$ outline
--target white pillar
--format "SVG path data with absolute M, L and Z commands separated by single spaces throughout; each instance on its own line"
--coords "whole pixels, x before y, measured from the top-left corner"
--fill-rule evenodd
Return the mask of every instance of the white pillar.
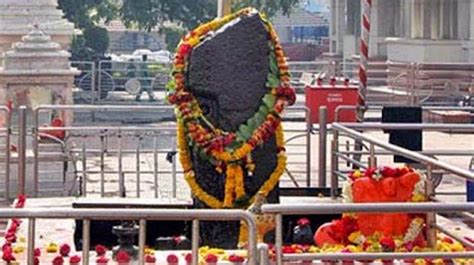
M 337 39 L 335 38 L 336 30 L 336 1 L 338 0 L 330 0 L 330 34 L 329 32 L 330 40 L 330 52 L 332 53 L 336 53 L 336 47 Z
M 474 2 L 471 1 L 469 4 L 469 39 L 470 37 L 469 46 L 469 62 L 474 62 L 474 16 Z
M 335 35 L 336 43 L 335 52 L 338 54 L 342 54 L 344 45 L 343 41 L 345 30 L 345 0 L 335 0 L 335 19 L 336 17 L 335 24 Z
M 440 39 L 440 5 L 439 0 L 431 0 L 430 4 L 431 14 L 431 21 L 430 25 L 431 33 L 430 35 L 431 39 Z

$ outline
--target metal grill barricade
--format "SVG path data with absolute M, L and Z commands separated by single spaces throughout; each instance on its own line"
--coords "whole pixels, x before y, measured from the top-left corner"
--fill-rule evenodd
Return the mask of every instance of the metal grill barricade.
M 339 179 L 346 179 L 346 174 L 350 171 L 339 169 L 340 159 L 344 162 L 364 169 L 377 166 L 377 161 L 376 156 L 391 155 L 400 155 L 425 166 L 430 181 L 434 182 L 434 170 L 452 174 L 455 177 L 472 181 L 474 180 L 474 174 L 468 170 L 460 168 L 434 158 L 428 155 L 458 155 L 473 156 L 474 154 L 472 150 L 435 150 L 431 151 L 427 150 L 421 152 L 411 151 L 366 135 L 358 131 L 375 130 L 388 130 L 393 129 L 416 130 L 433 131 L 456 132 L 474 132 L 474 125 L 470 124 L 405 124 L 401 123 L 395 124 L 363 123 L 365 124 L 349 123 L 332 123 L 333 134 L 331 166 L 331 188 L 333 198 L 337 197 L 337 190 Z M 358 151 L 341 150 L 341 137 L 347 137 L 355 141 L 359 140 L 366 144 L 368 150 Z M 355 154 L 362 155 L 368 155 L 368 163 L 356 160 L 350 156 Z M 433 193 L 436 186 L 437 185 L 433 185 Z
M 126 82 L 135 78 L 140 84 L 140 91 L 134 91 L 138 93 L 149 91 L 149 92 L 154 94 L 158 93 L 158 98 L 164 98 L 166 84 L 168 83 L 170 76 L 171 68 L 170 64 L 154 62 L 143 62 L 131 61 L 127 62 L 115 61 L 100 61 L 97 71 L 97 83 L 98 87 L 97 94 L 97 101 L 102 101 L 110 99 L 110 92 L 122 92 L 128 95 L 130 91 L 127 91 Z M 131 96 L 138 96 L 134 92 Z
M 176 129 L 174 118 L 163 123 L 143 126 L 131 125 L 102 125 L 95 123 L 87 123 L 62 127 L 55 127 L 48 125 L 40 126 L 40 116 L 43 114 L 72 112 L 68 115 L 86 113 L 93 115 L 102 112 L 158 112 L 165 111 L 173 113 L 173 106 L 120 106 L 104 105 L 100 106 L 80 105 L 43 105 L 38 107 L 33 111 L 32 142 L 33 167 L 32 172 L 32 190 L 33 196 L 41 196 L 41 184 L 52 186 L 44 179 L 40 180 L 40 176 L 48 175 L 48 179 L 62 177 L 62 194 L 67 195 L 73 195 L 79 192 L 82 196 L 98 194 L 102 197 L 113 195 L 123 196 L 133 194 L 137 197 L 144 197 L 144 190 L 152 193 L 147 197 L 170 197 L 175 198 L 180 196 L 189 198 L 189 192 L 188 188 L 178 189 L 179 186 L 188 187 L 181 178 L 182 170 L 177 162 Z M 285 127 L 286 139 L 289 162 L 282 181 L 297 187 L 305 185 L 311 187 L 311 140 L 312 126 L 309 120 L 309 113 L 306 107 L 288 109 L 284 116 L 284 121 L 288 123 Z M 63 163 L 63 171 L 59 172 L 54 171 L 48 164 L 53 162 Z M 48 134 L 53 131 L 65 132 L 65 139 L 60 139 Z M 100 187 L 95 190 L 88 188 L 90 182 L 97 182 Z M 135 186 L 125 180 L 134 175 Z M 109 183 L 111 175 L 117 184 Z M 27 132 L 28 128 L 24 127 L 22 131 Z M 26 164 L 22 168 L 26 173 Z M 76 181 L 81 185 L 73 185 Z M 57 149 L 52 149 L 53 144 Z
M 312 125 L 309 118 L 309 109 L 305 107 L 291 107 L 286 109 L 282 119 L 285 124 L 283 127 L 285 135 L 285 144 L 288 158 L 287 167 L 285 170 L 288 180 L 283 176 L 281 182 L 291 181 L 291 184 L 296 187 L 304 186 L 309 187 L 311 186 L 311 143 Z M 303 123 L 294 123 L 298 121 Z
M 274 205 L 268 204 L 263 206 L 262 211 L 267 214 L 274 214 L 276 218 L 276 236 L 275 240 L 276 256 L 276 265 L 282 265 L 284 261 L 294 262 L 298 261 L 317 260 L 333 261 L 342 260 L 373 260 L 380 259 L 384 260 L 389 259 L 414 259 L 421 258 L 434 259 L 438 258 L 445 259 L 454 259 L 461 258 L 474 259 L 474 251 L 458 252 L 453 253 L 439 252 L 427 252 L 409 253 L 405 252 L 393 253 L 325 253 L 303 254 L 282 254 L 283 238 L 283 215 L 290 215 L 328 214 L 357 213 L 394 213 L 398 212 L 411 213 L 445 213 L 468 212 L 474 211 L 474 203 L 419 203 L 415 204 L 399 203 L 380 203 L 366 204 L 346 203 L 348 204 L 339 203 L 337 204 L 310 204 Z M 471 243 L 461 240 L 467 246 L 474 247 Z M 440 228 L 438 225 L 431 228 Z
M 10 170 L 11 148 L 11 113 L 9 108 L 5 106 L 0 106 L 0 193 L 3 193 L 3 198 L 8 201 L 10 193 Z
M 41 152 L 41 138 L 46 138 L 58 143 L 63 147 L 64 159 L 77 166 L 72 173 L 80 176 L 80 191 L 83 196 L 88 195 L 88 182 L 98 181 L 88 177 L 99 176 L 100 192 L 96 191 L 102 198 L 110 192 L 110 186 L 106 187 L 106 177 L 113 176 L 113 180 L 107 182 L 117 182 L 116 187 L 112 193 L 124 197 L 128 191 L 135 191 L 136 197 L 143 196 L 143 183 L 148 185 L 146 190 L 152 192 L 147 196 L 157 198 L 163 196 L 159 192 L 169 191 L 171 197 L 177 198 L 177 175 L 182 173 L 176 161 L 175 133 L 176 129 L 174 123 L 168 126 L 164 125 L 145 126 L 97 125 L 86 126 L 82 125 L 61 127 L 39 126 L 39 116 L 40 112 L 57 111 L 96 112 L 131 111 L 135 112 L 152 111 L 172 111 L 173 107 L 157 106 L 86 106 L 79 105 L 69 106 L 45 106 L 38 107 L 34 112 L 33 133 L 33 179 L 34 185 L 33 192 L 35 196 L 39 194 L 39 177 L 40 173 L 39 165 L 49 153 Z M 63 140 L 52 137 L 46 133 L 54 130 L 65 132 L 67 137 Z M 126 186 L 126 176 L 135 175 L 135 187 Z M 133 167 L 128 163 L 124 162 L 124 158 L 129 158 L 134 157 L 135 166 Z M 159 177 L 163 180 L 162 174 L 170 177 L 164 185 L 160 185 Z M 171 163 L 170 167 L 163 166 L 167 159 Z M 143 164 L 147 165 L 148 169 L 143 169 Z M 152 174 L 152 178 L 144 178 Z M 165 143 L 168 146 L 162 147 Z
M 94 62 L 84 61 L 71 61 L 70 63 L 71 67 L 73 67 L 81 71 L 81 73 L 74 77 L 74 85 L 76 90 L 74 91 L 75 96 L 74 100 L 77 102 L 95 104 L 97 96 L 96 89 L 96 67 Z
M 146 222 L 149 220 L 164 220 L 168 221 L 179 220 L 187 221 L 192 220 L 192 249 L 193 265 L 198 265 L 199 251 L 199 221 L 224 221 L 239 220 L 244 222 L 248 225 L 249 233 L 247 250 L 248 252 L 248 265 L 257 265 L 256 225 L 255 221 L 250 213 L 242 210 L 211 210 L 167 209 L 105 209 L 71 209 L 52 208 L 48 209 L 7 209 L 0 211 L 0 218 L 11 218 L 28 219 L 28 228 L 27 247 L 28 265 L 34 265 L 35 233 L 35 223 L 37 219 L 74 219 L 83 220 L 82 251 L 82 264 L 89 264 L 89 251 L 83 250 L 90 250 L 90 220 L 139 220 L 139 265 L 145 264 L 144 260 L 144 256 L 146 233 Z

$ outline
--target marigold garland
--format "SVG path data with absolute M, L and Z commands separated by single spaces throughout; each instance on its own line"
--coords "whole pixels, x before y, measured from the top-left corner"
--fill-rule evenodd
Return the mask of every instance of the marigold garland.
M 176 105 L 176 112 L 178 119 L 178 143 L 180 159 L 185 173 L 185 178 L 189 185 L 194 196 L 212 208 L 231 208 L 235 201 L 246 196 L 244 184 L 244 174 L 242 165 L 251 173 L 255 166 L 251 158 L 251 152 L 258 146 L 270 139 L 272 135 L 276 133 L 278 152 L 278 160 L 276 168 L 267 181 L 258 190 L 266 196 L 277 184 L 286 167 L 286 157 L 284 150 L 283 130 L 281 126 L 280 116 L 285 106 L 293 104 L 296 98 L 294 91 L 290 86 L 288 66 L 282 48 L 275 31 L 271 24 L 260 14 L 254 9 L 248 8 L 202 25 L 185 36 L 178 46 L 173 69 L 174 85 L 169 86 L 170 92 L 168 99 L 171 103 Z M 267 80 L 268 93 L 262 98 L 262 104 L 258 111 L 234 132 L 226 132 L 214 127 L 205 117 L 197 100 L 187 89 L 186 84 L 187 65 L 192 49 L 203 41 L 209 32 L 214 31 L 234 20 L 253 15 L 261 16 L 269 36 L 270 58 L 269 76 Z M 207 157 L 209 162 L 215 166 L 217 173 L 226 172 L 224 200 L 222 201 L 205 192 L 195 178 L 190 153 L 190 147 Z M 254 200 L 254 194 L 249 201 Z

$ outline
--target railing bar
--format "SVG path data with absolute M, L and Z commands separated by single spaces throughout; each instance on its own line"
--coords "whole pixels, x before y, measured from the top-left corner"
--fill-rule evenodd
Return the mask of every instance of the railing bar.
M 100 181 L 101 197 L 104 197 L 105 193 L 105 176 L 104 172 L 105 168 L 105 159 L 104 157 L 106 152 L 104 139 L 105 135 L 101 133 L 100 138 L 101 146 L 100 161 Z
M 391 151 L 399 155 L 401 155 L 410 159 L 418 161 L 422 163 L 426 163 L 443 169 L 449 172 L 461 177 L 469 180 L 474 181 L 474 173 L 467 170 L 456 167 L 442 161 L 437 160 L 433 158 L 425 156 L 409 150 L 390 144 L 384 142 L 380 140 L 367 136 L 352 129 L 343 126 L 337 123 L 333 123 L 333 128 L 344 132 L 350 134 L 354 137 L 361 140 L 369 142 Z
M 87 197 L 87 167 L 86 162 L 87 164 L 86 147 L 85 142 L 83 142 L 82 151 L 82 164 L 83 172 L 82 170 L 83 182 L 82 180 L 83 188 L 83 196 Z
M 157 137 L 156 134 L 153 138 L 153 147 L 154 145 L 153 151 L 154 149 L 153 156 L 153 168 L 154 186 L 154 194 L 155 198 L 158 198 L 158 163 L 157 144 Z
M 199 240 L 200 236 L 198 235 L 200 234 L 199 229 L 200 229 L 199 224 L 199 220 L 195 219 L 193 220 L 192 221 L 192 264 L 194 265 L 198 265 L 199 261 Z
M 118 180 L 119 188 L 119 197 L 126 197 L 125 182 L 125 177 L 122 171 L 123 171 L 123 164 L 122 145 L 122 138 L 120 132 L 117 138 L 118 142 L 118 172 L 119 182 Z
M 342 159 L 358 166 L 359 167 L 364 168 L 362 169 L 367 169 L 368 167 L 368 166 L 359 161 L 356 160 L 347 156 L 343 155 L 338 152 L 337 151 L 336 156 Z
M 144 265 L 145 263 L 144 256 L 145 252 L 146 236 L 146 220 L 144 219 L 140 219 L 139 222 L 139 253 L 138 262 L 140 265 Z
M 177 197 L 177 178 L 176 176 L 177 170 L 176 155 L 177 157 L 175 146 L 173 146 L 172 165 L 172 184 L 171 182 L 172 188 L 172 197 L 175 198 Z
M 137 198 L 140 198 L 141 179 L 140 170 L 140 147 L 141 139 L 139 136 L 137 140 L 136 157 L 136 190 L 137 188 L 136 194 Z
M 89 260 L 90 242 L 90 220 L 88 219 L 83 219 L 83 224 L 82 231 L 83 229 L 82 240 L 82 256 L 83 264 L 89 264 Z
M 28 221 L 28 233 L 27 252 L 27 261 L 28 265 L 32 265 L 36 264 L 34 262 L 35 257 L 34 253 L 35 243 L 35 218 L 29 218 Z

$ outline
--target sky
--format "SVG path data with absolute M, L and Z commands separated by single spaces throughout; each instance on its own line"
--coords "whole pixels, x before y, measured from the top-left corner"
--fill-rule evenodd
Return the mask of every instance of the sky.
M 306 10 L 314 12 L 329 12 L 329 0 L 303 0 L 302 3 Z

